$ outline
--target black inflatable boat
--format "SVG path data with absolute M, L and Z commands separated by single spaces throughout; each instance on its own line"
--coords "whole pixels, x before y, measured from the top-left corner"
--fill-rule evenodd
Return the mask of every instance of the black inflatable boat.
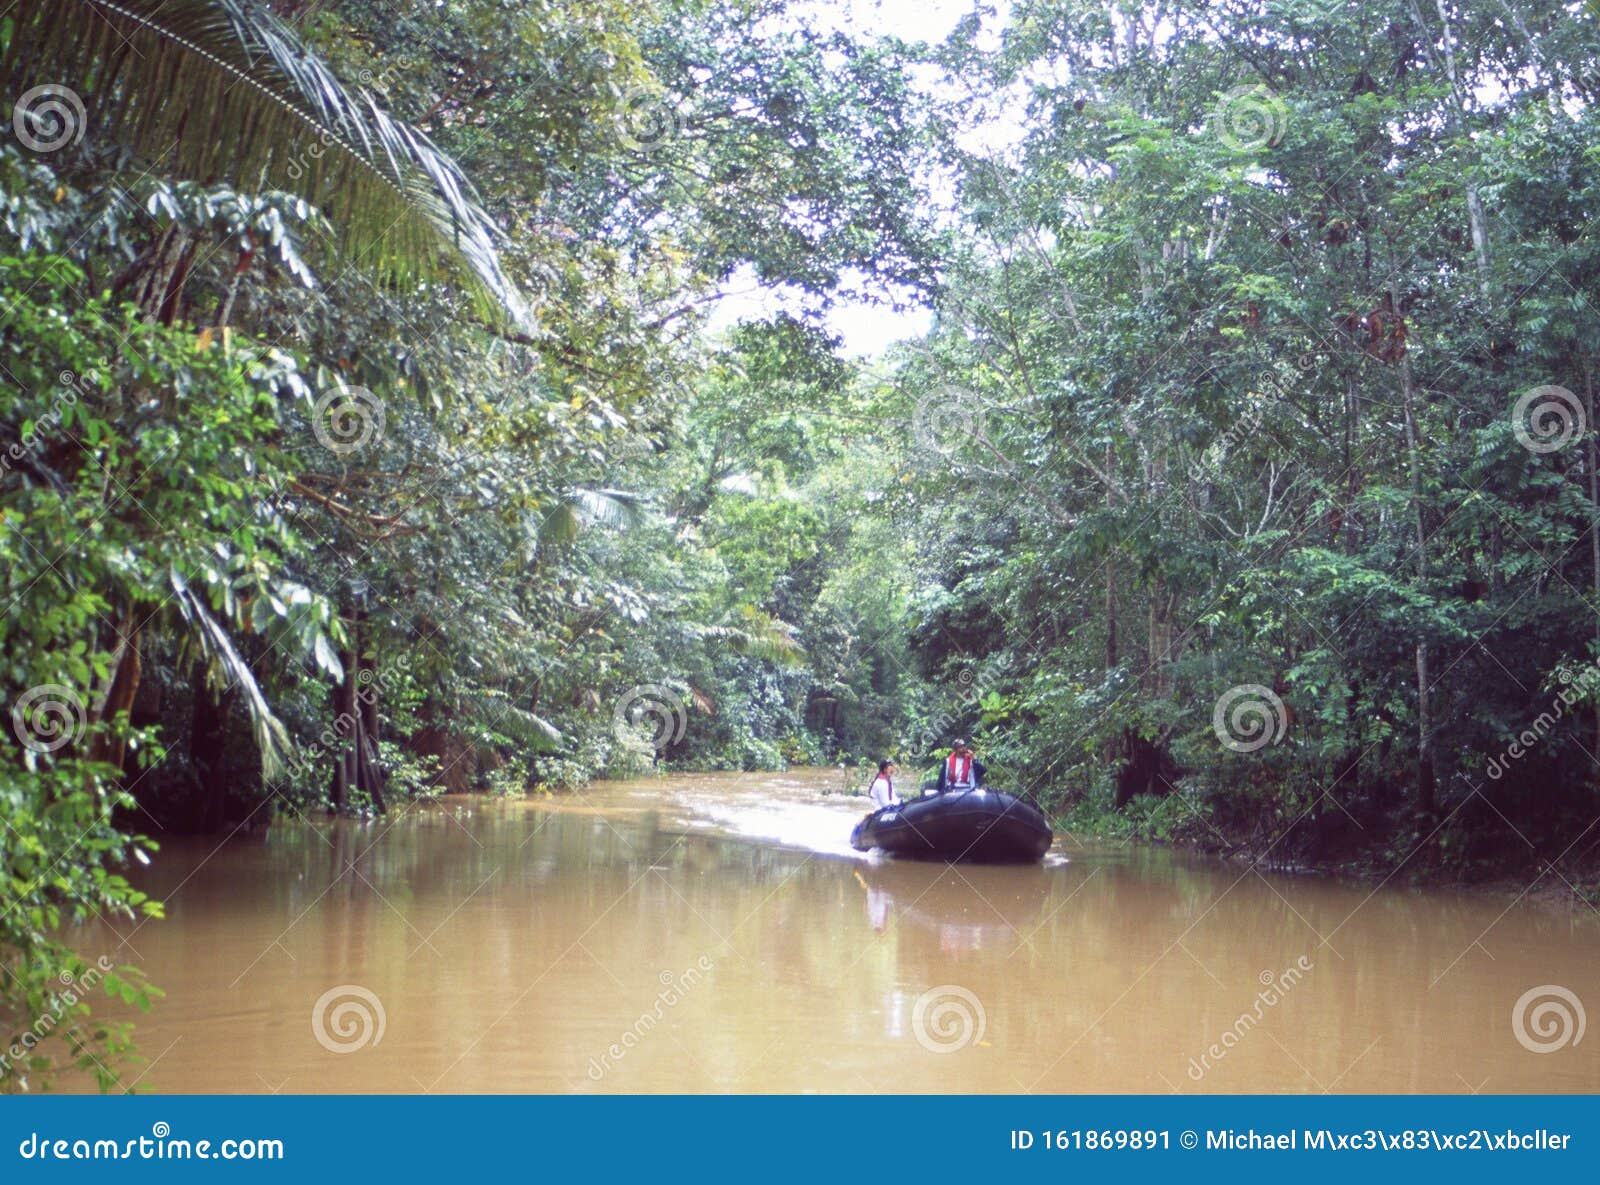
M 862 852 L 878 849 L 896 857 L 988 863 L 1026 863 L 1041 860 L 1054 838 L 1049 823 L 1035 806 L 1008 793 L 987 789 L 926 795 L 901 805 L 883 808 L 865 817 L 852 832 L 851 845 Z

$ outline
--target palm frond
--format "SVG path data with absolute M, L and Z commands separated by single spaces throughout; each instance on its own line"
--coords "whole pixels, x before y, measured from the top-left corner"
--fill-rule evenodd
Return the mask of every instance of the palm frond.
M 637 525 L 644 516 L 644 502 L 638 495 L 626 491 L 610 489 L 592 489 L 579 487 L 566 491 L 540 524 L 538 532 L 539 542 L 546 544 L 571 544 L 586 525 L 597 524 L 619 529 Z
M 700 627 L 696 632 L 700 638 L 720 643 L 736 654 L 789 665 L 798 664 L 805 659 L 805 651 L 794 636 L 794 627 L 748 604 L 742 606 L 716 624 Z
M 344 85 L 282 22 L 249 0 L 17 0 L 0 62 L 4 91 L 15 97 L 47 84 L 69 87 L 84 105 L 85 134 L 126 144 L 158 172 L 259 190 L 276 188 L 298 193 L 319 206 L 339 232 L 343 259 L 397 288 L 465 276 L 479 303 L 516 322 L 523 321 L 523 301 L 502 268 L 495 226 L 457 165 L 419 130 L 389 116 L 365 89 Z
M 530 748 L 534 752 L 553 752 L 559 748 L 563 735 L 557 727 L 537 714 L 516 706 L 505 692 L 495 689 L 464 689 L 459 695 L 458 701 L 464 715 L 482 728 Z
M 237 684 L 243 695 L 253 735 L 262 759 L 263 776 L 270 780 L 280 773 L 290 745 L 287 731 L 272 711 L 254 676 L 249 664 L 238 654 L 226 630 L 203 599 L 174 568 L 170 574 L 175 595 L 174 600 L 184 621 L 190 628 L 190 639 L 204 662 L 208 687 L 215 690 Z

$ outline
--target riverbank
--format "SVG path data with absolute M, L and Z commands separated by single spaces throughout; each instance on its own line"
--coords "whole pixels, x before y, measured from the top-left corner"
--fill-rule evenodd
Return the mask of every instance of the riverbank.
M 1184 818 L 1177 817 L 1176 797 L 1130 804 L 1122 813 L 1084 803 L 1051 812 L 1053 826 L 1082 843 L 1123 842 L 1200 854 L 1242 867 L 1255 866 L 1274 873 L 1326 877 L 1364 886 L 1446 889 L 1509 902 L 1524 901 L 1553 909 L 1600 913 L 1600 824 L 1595 824 L 1554 864 L 1534 851 L 1518 863 L 1515 853 L 1498 852 L 1492 861 L 1476 859 L 1453 842 L 1447 823 L 1433 823 L 1427 832 L 1415 827 L 1364 843 L 1328 844 L 1311 821 L 1297 842 L 1294 825 L 1286 825 L 1262 835 L 1252 832 L 1231 837 L 1190 810 Z

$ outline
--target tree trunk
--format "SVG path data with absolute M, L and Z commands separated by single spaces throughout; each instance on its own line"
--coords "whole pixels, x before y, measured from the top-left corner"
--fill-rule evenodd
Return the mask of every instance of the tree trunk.
M 192 707 L 189 752 L 200 796 L 197 824 L 200 830 L 208 833 L 218 831 L 224 822 L 226 794 L 223 780 L 228 722 L 237 693 L 236 688 L 228 688 L 215 698 L 207 685 L 204 663 L 195 663 L 191 676 Z
M 1410 490 L 1414 521 L 1417 580 L 1419 587 L 1426 583 L 1428 572 L 1427 540 L 1424 514 L 1421 463 L 1415 405 L 1415 388 L 1408 356 L 1402 355 L 1398 361 L 1405 428 Z M 1415 806 L 1419 814 L 1431 814 L 1435 807 L 1435 772 L 1433 755 L 1428 646 L 1425 639 L 1419 638 L 1415 650 L 1418 732 L 1417 777 Z M 1392 286 L 1391 291 L 1395 309 L 1400 308 L 1398 292 Z
M 366 793 L 375 811 L 383 814 L 387 809 L 383 774 L 378 751 L 378 709 L 379 683 L 372 662 L 365 656 L 363 629 L 365 614 L 358 611 L 350 620 L 352 648 L 339 655 L 344 672 L 343 678 L 332 690 L 330 697 L 334 720 L 333 733 L 342 741 L 334 763 L 330 791 L 330 808 L 337 813 L 350 806 L 352 793 Z
M 363 787 L 369 794 L 378 813 L 386 813 L 387 808 L 379 747 L 379 719 L 378 706 L 379 684 L 376 670 L 369 655 L 361 652 L 357 661 L 357 698 L 359 702 L 359 718 L 361 734 L 358 750 L 363 760 Z
M 142 676 L 142 660 L 140 652 L 140 634 L 134 609 L 130 606 L 118 628 L 119 641 L 113 656 L 113 668 L 101 696 L 93 707 L 92 724 L 112 727 L 113 732 L 98 731 L 89 749 L 89 759 L 121 767 L 126 759 L 125 719 L 122 726 L 116 724 L 118 717 L 131 712 Z
M 1454 34 L 1444 0 L 1434 0 L 1442 26 L 1441 58 L 1435 58 L 1428 40 L 1430 32 L 1418 6 L 1413 0 L 1410 7 L 1422 37 L 1421 46 L 1449 83 L 1452 104 L 1454 131 L 1463 136 L 1467 134 L 1467 95 L 1456 59 Z M 1489 238 L 1487 220 L 1476 184 L 1469 177 L 1464 186 L 1464 195 L 1481 295 L 1485 303 L 1485 315 L 1492 294 Z
M 1173 641 L 1172 629 L 1173 599 L 1168 593 L 1164 577 L 1157 575 L 1152 580 L 1149 596 L 1149 604 L 1147 634 L 1150 670 L 1148 684 L 1152 698 L 1158 700 L 1168 699 L 1173 691 L 1173 681 L 1171 672 Z
M 1115 556 L 1114 551 L 1108 555 L 1106 563 L 1106 613 L 1107 617 L 1106 668 L 1108 673 L 1117 667 L 1119 660 L 1118 615 Z M 1107 443 L 1105 459 L 1105 472 L 1110 473 L 1114 458 L 1111 446 Z
M 1591 538 L 1593 609 L 1596 615 L 1594 652 L 1590 662 L 1600 662 L 1600 472 L 1597 468 L 1596 434 L 1600 429 L 1595 418 L 1596 409 L 1592 368 L 1585 366 L 1585 390 L 1587 419 L 1586 446 L 1591 512 L 1590 534 Z M 1594 707 L 1595 732 L 1593 754 L 1600 760 L 1600 701 Z M 1590 771 L 1596 781 L 1600 781 L 1600 765 Z
M 1108 672 L 1115 669 L 1118 663 L 1118 615 L 1116 574 L 1114 558 L 1108 557 L 1106 567 L 1105 599 L 1107 622 L 1106 651 L 1106 667 Z
M 1354 516 L 1353 512 L 1359 500 L 1363 479 L 1362 469 L 1358 461 L 1361 433 L 1361 412 L 1360 391 L 1352 373 L 1346 377 L 1346 422 L 1344 463 L 1346 478 L 1341 538 L 1336 542 L 1346 554 L 1353 554 L 1356 545 Z
M 330 811 L 337 813 L 343 812 L 348 805 L 351 780 L 346 747 L 341 746 L 335 756 L 330 787 Z M 342 654 L 341 658 L 347 673 L 345 678 L 330 690 L 330 710 L 334 723 L 334 734 L 342 739 L 344 735 L 342 725 L 348 718 L 346 706 L 350 684 L 348 654 Z

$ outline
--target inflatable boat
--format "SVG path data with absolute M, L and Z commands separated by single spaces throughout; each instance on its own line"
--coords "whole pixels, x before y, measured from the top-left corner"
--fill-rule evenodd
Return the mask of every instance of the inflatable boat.
M 851 845 L 859 851 L 881 850 L 890 855 L 903 858 L 990 863 L 1026 863 L 1041 860 L 1054 838 L 1048 822 L 1037 807 L 1011 794 L 990 789 L 928 794 L 900 805 L 883 808 L 865 817 L 852 832 Z

